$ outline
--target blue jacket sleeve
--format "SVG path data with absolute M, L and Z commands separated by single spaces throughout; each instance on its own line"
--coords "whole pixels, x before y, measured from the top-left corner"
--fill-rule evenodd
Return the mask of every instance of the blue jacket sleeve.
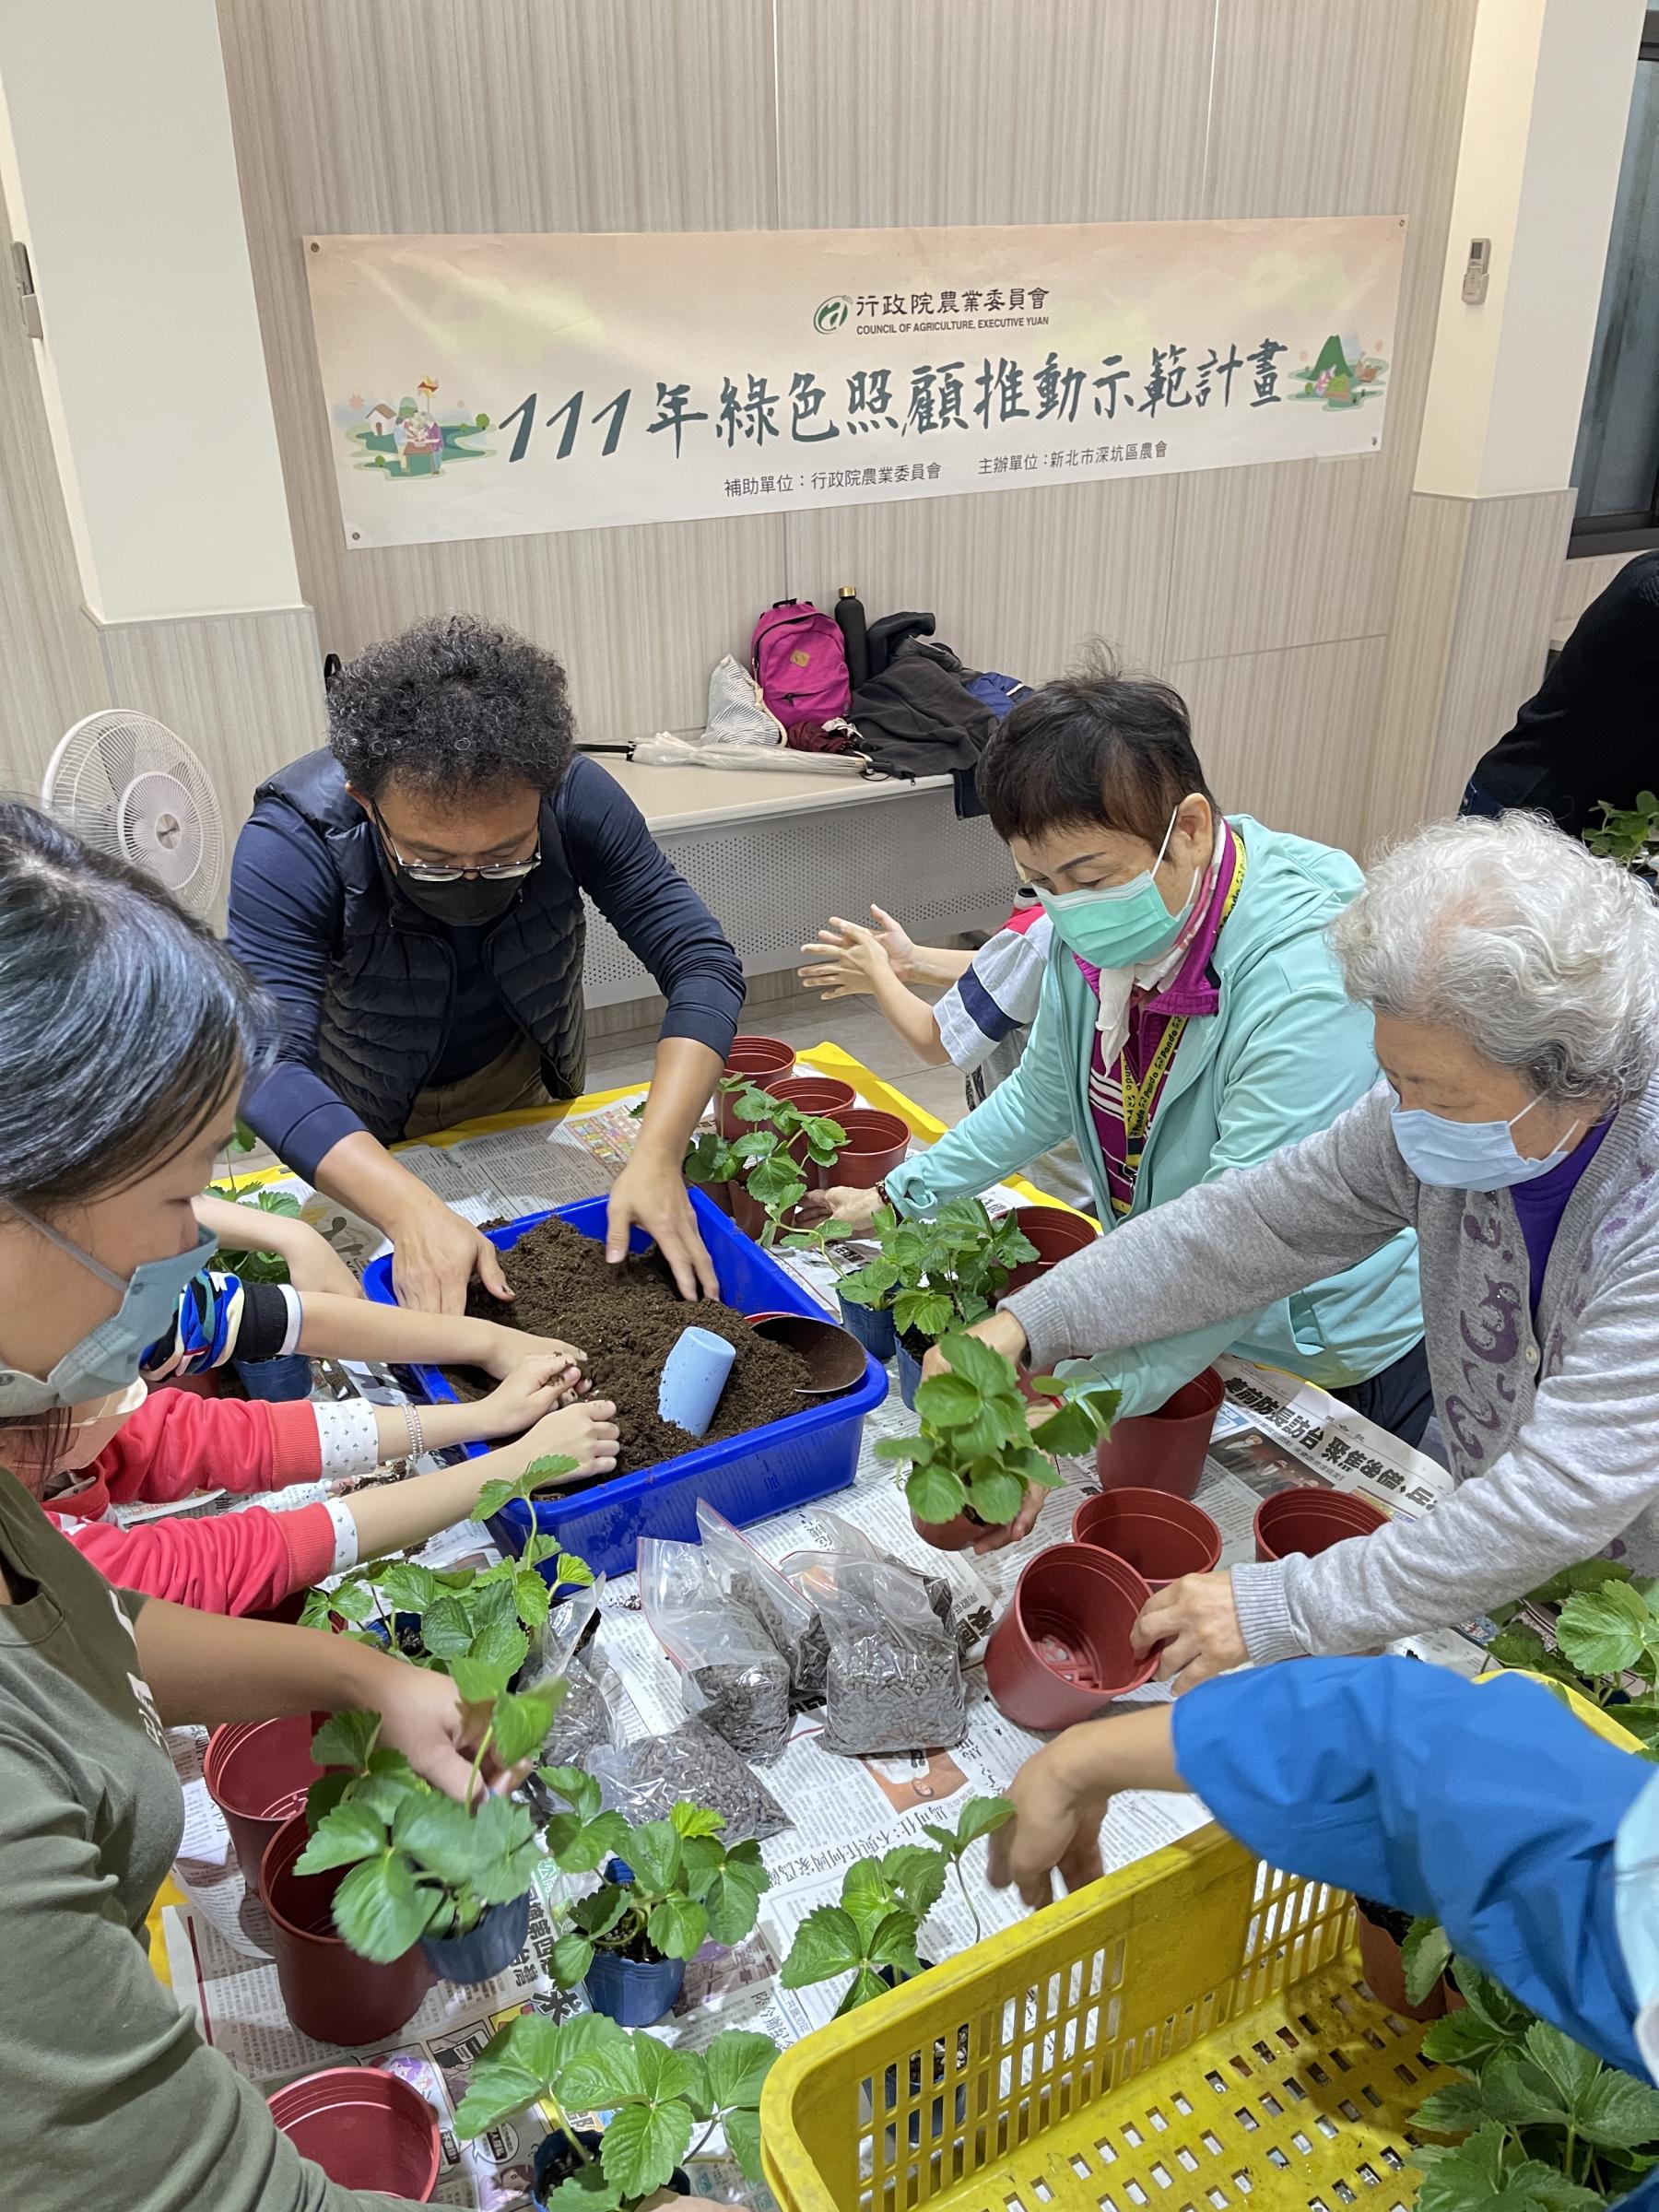
M 1454 1944 L 1527 2006 L 1613 2065 L 1646 2077 L 1631 2032 L 1636 2006 L 1615 1928 L 1613 1850 L 1619 1821 L 1653 1775 L 1646 1762 L 1599 1739 L 1539 1685 L 1502 1678 L 1478 1688 L 1430 1664 L 1394 1660 L 1302 1660 L 1216 1679 L 1176 1702 L 1173 1724 L 1177 1770 L 1226 1830 L 1272 1865 L 1441 1922 Z
M 653 976 L 668 1003 L 660 1031 L 662 1038 L 687 1037 L 710 1046 L 724 1059 L 730 1047 L 746 994 L 741 963 L 707 906 L 662 853 L 639 810 L 616 782 L 591 758 L 577 755 L 559 791 L 560 821 L 574 877 Z
M 283 1020 L 278 1062 L 242 1100 L 242 1116 L 282 1161 L 310 1181 L 332 1146 L 364 1126 L 316 1072 L 314 1062 L 324 993 L 339 928 L 341 894 L 337 879 L 315 834 L 277 800 L 260 801 L 238 837 L 232 863 L 227 931 L 231 948 L 276 1001 Z

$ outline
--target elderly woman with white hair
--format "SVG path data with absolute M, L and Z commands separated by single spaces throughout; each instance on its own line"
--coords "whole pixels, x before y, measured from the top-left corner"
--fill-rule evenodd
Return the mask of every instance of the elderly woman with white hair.
M 1361 1261 L 1408 1225 L 1418 1233 L 1428 1361 L 1456 1491 L 1430 1514 L 1307 1557 L 1182 1579 L 1154 1598 L 1136 1630 L 1140 1644 L 1164 1643 L 1160 1672 L 1180 1691 L 1249 1661 L 1370 1652 L 1408 1632 L 1463 1622 L 1617 1543 L 1637 1571 L 1659 1572 L 1659 913 L 1643 885 L 1535 818 L 1516 814 L 1429 826 L 1385 855 L 1330 929 L 1348 994 L 1371 1009 L 1384 1080 L 1327 1129 L 1133 1220 L 1015 1296 L 973 1332 L 1041 1369 L 1081 1354 L 1106 1378 L 1123 1349 L 1252 1310 Z M 1034 1522 L 1041 1494 L 1029 1499 L 1015 1530 Z

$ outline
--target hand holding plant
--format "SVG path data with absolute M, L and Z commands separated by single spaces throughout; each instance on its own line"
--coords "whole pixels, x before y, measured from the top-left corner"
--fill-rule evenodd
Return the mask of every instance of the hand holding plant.
M 904 1485 L 911 1510 L 923 1523 L 946 1524 L 967 1509 L 990 1526 L 1012 1523 L 1025 1501 L 1029 1486 L 1053 1488 L 1063 1479 L 1051 1455 L 1088 1452 L 1111 1426 L 1121 1394 L 1106 1386 L 1080 1394 L 1034 1420 L 1013 1363 L 980 1337 L 963 1335 L 948 1336 L 940 1348 L 948 1370 L 924 1378 L 917 1387 L 915 1407 L 922 1427 L 914 1437 L 878 1441 L 877 1456 L 910 1464 Z M 1057 1377 L 1036 1377 L 1032 1388 L 1046 1395 L 1065 1388 Z
M 889 1206 L 878 1209 L 871 1224 L 880 1250 L 877 1258 L 841 1278 L 838 1288 L 852 1303 L 877 1307 L 890 1304 L 899 1335 L 933 1342 L 987 1315 L 1006 1288 L 1014 1268 L 1039 1256 L 1011 1213 L 994 1221 L 979 1199 L 960 1198 L 946 1201 L 933 1219 L 900 1219 Z

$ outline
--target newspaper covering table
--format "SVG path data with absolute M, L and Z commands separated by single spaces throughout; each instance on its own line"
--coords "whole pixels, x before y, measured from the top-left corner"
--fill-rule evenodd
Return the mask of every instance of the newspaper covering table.
M 785 2045 L 828 2021 L 843 1990 L 840 1981 L 792 1993 L 775 1980 L 800 1922 L 818 1905 L 837 1900 L 845 1868 L 953 1816 L 951 1801 L 1003 1790 L 1040 1741 L 996 1711 L 978 1664 L 970 1666 L 968 1727 L 959 1746 L 886 1759 L 848 1760 L 821 1747 L 818 1717 L 805 1714 L 780 1757 L 760 1771 L 791 1824 L 761 1847 L 771 1879 L 756 1932 L 742 1947 L 692 1961 L 679 2006 L 655 2033 L 697 2047 L 724 2027 L 757 2028 Z M 283 2012 L 263 1908 L 246 1893 L 223 1823 L 201 1783 L 202 1731 L 175 1731 L 172 1740 L 188 1819 L 176 1875 L 189 1902 L 162 1916 L 172 1985 L 215 2046 L 264 2089 L 347 2055 L 295 2030 Z M 1253 1557 L 1254 1508 L 1272 1489 L 1313 1480 L 1360 1495 L 1394 1514 L 1417 1516 L 1451 1489 L 1447 1473 L 1317 1388 L 1238 1361 L 1220 1362 L 1227 1387 L 1198 1497 L 1222 1531 L 1224 1566 Z M 392 2044 L 357 2054 L 403 2075 L 427 2098 L 440 2119 L 444 2159 L 434 2202 L 499 2212 L 524 2203 L 539 2121 L 512 2122 L 470 2146 L 458 2143 L 453 2123 L 473 2061 L 497 2026 L 525 2008 L 561 2013 L 583 2002 L 555 1988 L 546 1968 L 551 1938 L 547 1905 L 563 1878 L 548 1865 L 534 1905 L 529 1947 L 509 1972 L 478 1989 L 439 1984 Z M 627 1152 L 634 1128 L 627 1096 L 551 1122 L 488 1132 L 453 1143 L 404 1147 L 401 1159 L 444 1198 L 477 1222 L 600 1194 Z M 836 1547 L 838 1522 L 857 1528 L 884 1556 L 922 1563 L 923 1554 L 890 1466 L 874 1456 L 876 1441 L 914 1428 L 896 1392 L 866 1418 L 860 1465 L 851 1488 L 751 1528 L 749 1537 L 771 1560 Z M 630 1738 L 676 1728 L 687 1712 L 679 1677 L 643 1619 L 631 1575 L 604 1589 L 594 1646 L 614 1681 L 618 1735 Z M 1068 1460 L 1034 1531 L 1020 1543 L 982 1559 L 927 1552 L 927 1569 L 948 1578 L 966 1610 L 982 1617 L 1000 1611 L 1022 1565 L 1067 1529 L 1077 1503 L 1095 1488 L 1092 1463 Z M 1194 1796 L 1129 1794 L 1113 1799 L 1101 1840 L 1106 1865 L 1121 1868 L 1188 1833 L 1207 1817 Z M 1018 1900 L 988 1888 L 979 1850 L 967 1860 L 967 1898 L 951 1889 L 923 1927 L 923 1957 L 941 1959 L 1019 1917 Z M 694 2189 L 714 2197 L 767 2208 L 769 2193 L 746 2183 L 714 2142 L 690 2171 Z M 837 1269 L 862 1257 L 854 1247 L 833 1255 L 779 1254 L 806 1288 L 832 1309 Z M 381 1245 L 366 1224 L 333 1226 L 341 1210 L 287 1179 L 359 1269 Z M 417 1555 L 439 1567 L 496 1556 L 477 1524 L 463 1524 Z M 1481 1663 L 1477 1643 L 1448 1631 L 1395 1646 L 1472 1675 Z M 395 1375 L 352 1367 L 349 1380 L 373 1396 L 397 1394 Z M 1024 1193 L 1005 1187 L 988 1195 L 994 1209 L 1021 1202 Z M 1166 1698 L 1154 1684 L 1122 1700 L 1126 1706 Z

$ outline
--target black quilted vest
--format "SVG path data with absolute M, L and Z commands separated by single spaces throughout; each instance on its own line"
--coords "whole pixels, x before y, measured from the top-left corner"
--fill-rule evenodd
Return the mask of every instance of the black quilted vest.
M 397 1140 L 447 1042 L 456 976 L 451 947 L 428 918 L 396 890 L 370 819 L 346 789 L 341 769 L 326 747 L 287 765 L 261 785 L 256 796 L 286 804 L 324 841 L 342 890 L 342 907 L 318 1032 L 317 1072 L 382 1143 Z M 562 833 L 560 793 L 543 800 L 540 821 L 541 863 L 485 942 L 485 962 L 501 999 L 542 1054 L 544 1082 L 552 1097 L 574 1097 L 582 1091 L 585 1070 L 584 1009 L 582 992 L 585 921 L 580 888 L 569 863 Z

